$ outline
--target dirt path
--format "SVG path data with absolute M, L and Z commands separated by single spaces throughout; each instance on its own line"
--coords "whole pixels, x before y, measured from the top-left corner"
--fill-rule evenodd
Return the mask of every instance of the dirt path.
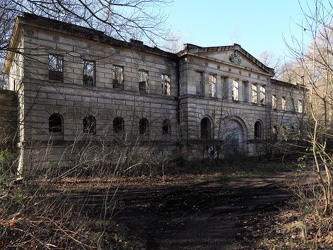
M 146 240 L 148 249 L 253 249 L 257 239 L 261 237 L 253 232 L 258 222 L 266 216 L 272 216 L 284 202 L 291 198 L 291 194 L 280 188 L 286 176 L 280 175 L 266 178 L 243 178 L 236 181 L 225 181 L 219 180 L 178 186 L 170 185 L 155 187 L 149 187 L 131 186 L 119 191 L 118 195 L 122 202 L 124 208 L 119 210 L 114 219 L 126 225 L 134 235 Z

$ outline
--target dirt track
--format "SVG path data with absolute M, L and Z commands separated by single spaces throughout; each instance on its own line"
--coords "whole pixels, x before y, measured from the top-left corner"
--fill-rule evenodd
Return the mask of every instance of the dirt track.
M 280 188 L 286 175 L 280 175 L 268 178 L 243 178 L 236 181 L 226 181 L 220 180 L 183 185 L 172 185 L 144 187 L 133 185 L 119 191 L 118 194 L 124 208 L 119 210 L 114 219 L 127 226 L 133 235 L 145 240 L 148 249 L 254 249 L 261 236 L 255 233 L 262 230 L 262 222 L 263 218 L 273 216 L 280 206 L 292 196 L 288 192 Z

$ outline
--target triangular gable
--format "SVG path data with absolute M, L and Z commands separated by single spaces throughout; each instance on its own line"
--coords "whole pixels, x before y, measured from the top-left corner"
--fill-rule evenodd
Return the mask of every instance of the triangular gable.
M 274 75 L 274 71 L 272 68 L 268 67 L 262 63 L 241 47 L 240 45 L 236 44 L 229 46 L 205 47 L 201 47 L 190 44 L 186 44 L 186 49 L 188 53 L 197 55 L 197 56 L 218 61 L 229 64 L 242 67 L 243 68 L 251 69 L 257 71 L 259 71 L 265 74 Z

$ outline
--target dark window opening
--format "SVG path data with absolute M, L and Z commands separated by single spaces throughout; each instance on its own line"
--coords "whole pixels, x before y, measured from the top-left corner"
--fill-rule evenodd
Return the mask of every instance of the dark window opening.
M 58 114 L 52 114 L 49 118 L 49 132 L 54 133 L 61 133 L 62 131 L 62 117 Z
M 169 120 L 164 120 L 162 126 L 162 134 L 170 134 L 170 124 Z
M 201 138 L 206 139 L 210 139 L 211 137 L 211 123 L 209 119 L 207 118 L 203 118 L 201 121 Z
M 95 86 L 95 63 L 92 61 L 84 61 L 83 64 L 83 84 L 89 86 Z
M 96 132 L 96 118 L 94 116 L 90 115 L 86 117 L 83 120 L 83 132 L 87 134 L 95 134 Z
M 257 121 L 256 123 L 255 121 L 254 131 L 254 135 L 255 139 L 261 139 L 262 137 L 262 126 L 261 122 Z
M 49 75 L 49 80 L 58 81 L 63 81 L 63 56 L 57 55 L 49 55 L 48 57 Z
M 113 129 L 114 133 L 119 134 L 119 133 L 123 133 L 124 131 L 124 122 L 123 118 L 119 117 L 116 117 L 113 121 Z
M 141 120 L 140 118 L 139 125 L 139 130 L 140 134 L 144 134 L 148 132 L 149 127 L 149 123 L 147 119 L 146 118 L 142 118 Z
M 144 71 L 140 71 L 139 74 L 139 79 L 140 77 L 139 84 L 139 91 L 143 93 L 148 93 L 148 72 Z
M 116 88 L 123 89 L 123 84 L 124 78 L 123 67 L 119 66 L 114 66 L 113 69 L 113 79 L 112 84 L 113 82 L 113 88 Z

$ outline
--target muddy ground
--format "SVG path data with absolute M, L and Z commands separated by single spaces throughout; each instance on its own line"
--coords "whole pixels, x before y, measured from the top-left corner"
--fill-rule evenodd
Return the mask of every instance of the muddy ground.
M 265 227 L 271 227 L 272 218 L 277 214 L 284 203 L 292 198 L 292 194 L 283 188 L 286 175 L 280 174 L 275 176 L 260 178 L 242 178 L 235 180 L 224 180 L 217 177 L 204 180 L 197 176 L 192 176 L 190 180 L 183 181 L 167 180 L 151 180 L 144 184 L 139 182 L 127 185 L 117 192 L 118 207 L 115 209 L 113 219 L 127 227 L 131 235 L 143 241 L 146 249 L 260 249 L 260 242 L 265 235 Z

